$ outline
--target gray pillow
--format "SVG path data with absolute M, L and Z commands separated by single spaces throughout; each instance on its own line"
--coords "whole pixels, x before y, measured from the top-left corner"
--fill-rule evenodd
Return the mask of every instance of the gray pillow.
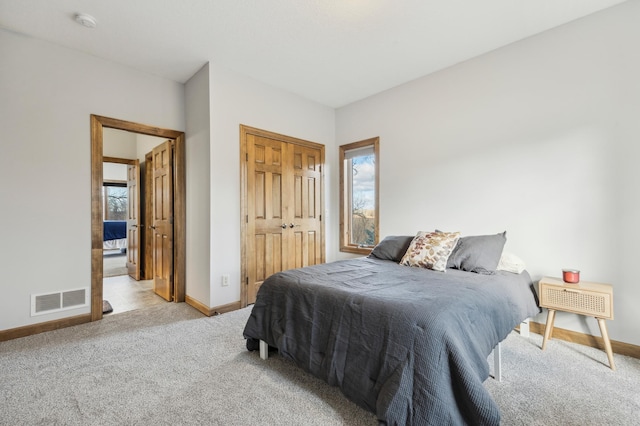
M 412 241 L 415 236 L 388 236 L 375 246 L 368 257 L 372 257 L 384 260 L 392 260 L 399 263 L 406 252 Z
M 498 265 L 506 240 L 506 230 L 505 232 L 493 235 L 473 236 L 464 237 L 460 238 L 457 244 L 447 262 L 447 268 L 457 269 L 482 274 L 494 274 Z

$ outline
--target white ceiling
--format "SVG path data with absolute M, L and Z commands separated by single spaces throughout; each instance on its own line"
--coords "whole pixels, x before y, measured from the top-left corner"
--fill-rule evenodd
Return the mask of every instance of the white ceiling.
M 265 0 L 0 0 L 0 27 L 46 40 L 179 82 L 185 82 L 206 63 L 210 61 L 328 106 L 339 107 L 557 26 L 623 2 L 617 0 Z M 89 29 L 77 24 L 72 17 L 79 12 L 91 14 L 98 22 L 97 28 Z

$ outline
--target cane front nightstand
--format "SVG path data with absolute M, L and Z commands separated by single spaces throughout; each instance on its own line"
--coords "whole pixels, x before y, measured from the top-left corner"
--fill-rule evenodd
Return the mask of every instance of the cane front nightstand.
M 595 317 L 597 319 L 611 369 L 615 371 L 615 367 L 611 345 L 606 326 L 605 320 L 613 320 L 613 287 L 608 284 L 581 281 L 574 284 L 564 282 L 561 278 L 543 277 L 539 282 L 539 296 L 540 306 L 548 309 L 548 313 L 542 346 L 543 351 L 551 335 L 557 310 Z

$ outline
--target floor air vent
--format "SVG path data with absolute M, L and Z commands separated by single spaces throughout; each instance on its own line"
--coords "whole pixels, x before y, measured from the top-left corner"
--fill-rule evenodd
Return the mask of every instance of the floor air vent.
M 83 288 L 66 291 L 45 294 L 31 295 L 31 316 L 35 315 L 48 314 L 60 311 L 79 308 L 89 306 L 89 293 L 88 288 Z

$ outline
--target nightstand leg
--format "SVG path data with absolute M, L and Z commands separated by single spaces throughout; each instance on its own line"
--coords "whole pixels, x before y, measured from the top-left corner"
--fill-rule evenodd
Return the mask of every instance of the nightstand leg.
M 552 309 L 548 309 L 548 313 L 544 336 L 542 345 L 541 350 L 545 350 L 548 339 L 549 340 L 554 325 L 555 315 L 556 311 Z
M 616 370 L 615 364 L 614 362 L 612 349 L 606 325 L 605 320 L 600 318 L 597 318 L 601 333 L 604 343 L 607 356 L 612 370 Z

